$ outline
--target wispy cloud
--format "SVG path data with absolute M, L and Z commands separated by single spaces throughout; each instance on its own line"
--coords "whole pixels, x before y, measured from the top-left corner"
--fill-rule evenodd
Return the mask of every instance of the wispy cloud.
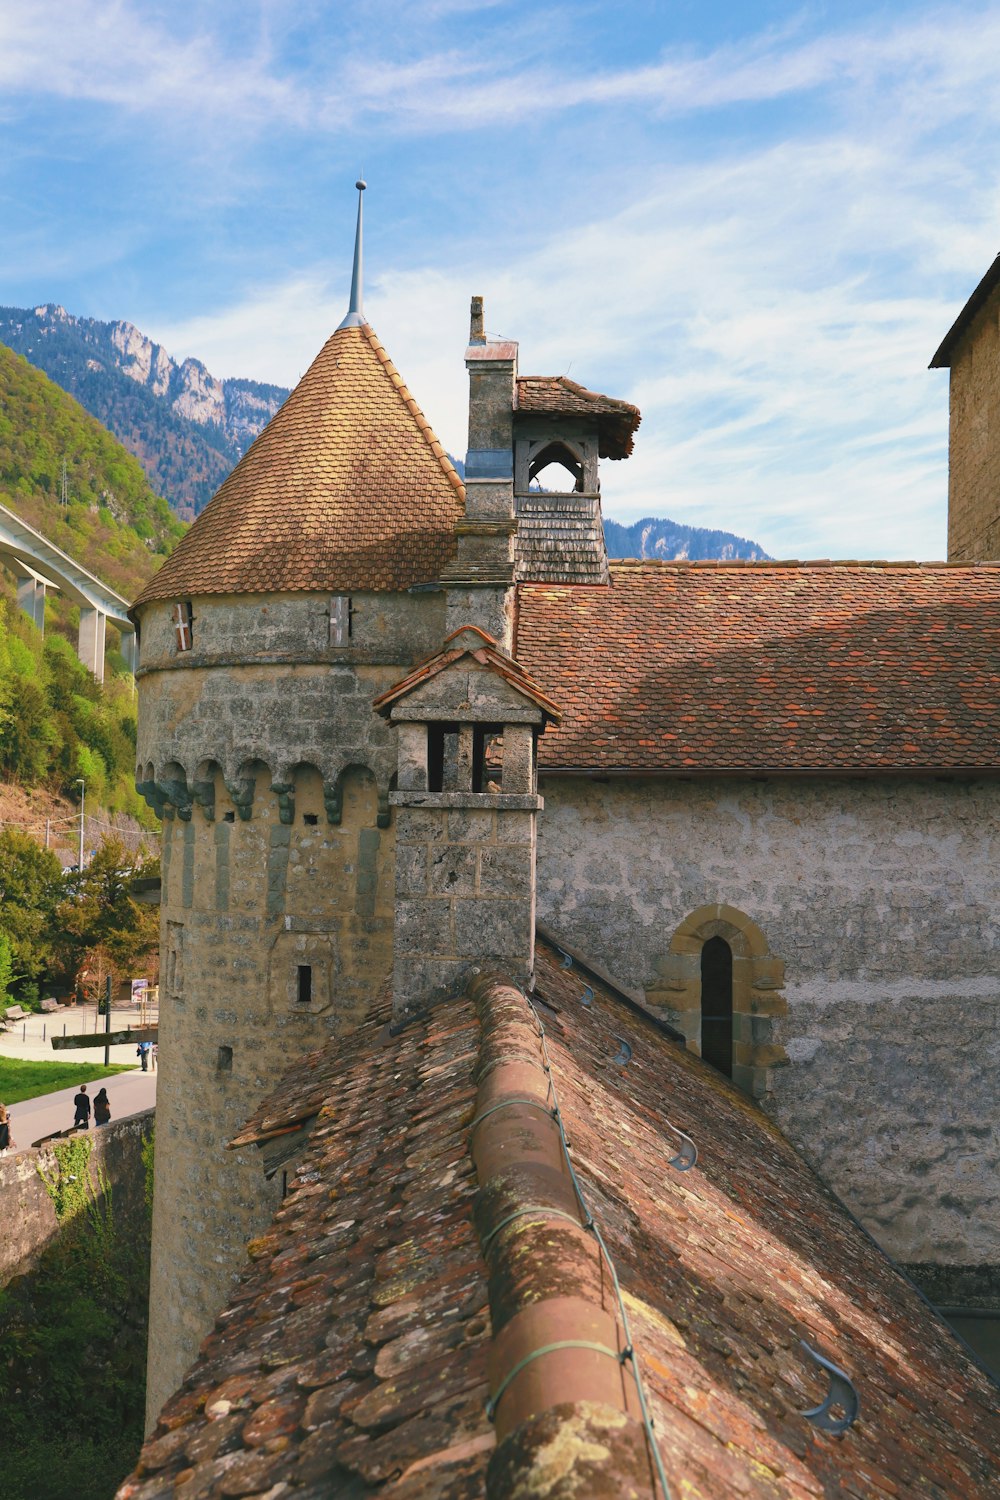
M 571 24 L 585 25 L 589 12 L 439 0 L 405 6 L 362 0 L 331 30 L 312 9 L 181 6 L 170 14 L 121 0 L 83 0 L 76 6 L 0 0 L 0 84 L 10 98 L 50 96 L 106 106 L 122 132 L 139 116 L 208 143 L 207 160 L 226 146 L 274 199 L 300 153 L 381 153 L 384 173 L 420 182 L 406 202 L 406 231 L 371 240 L 369 312 L 414 392 L 452 452 L 464 446 L 465 379 L 461 361 L 469 292 L 485 292 L 492 330 L 521 338 L 523 368 L 561 372 L 638 402 L 645 413 L 634 458 L 605 472 L 606 509 L 625 518 L 656 512 L 750 533 L 775 553 L 930 555 L 944 551 L 946 381 L 924 368 L 935 346 L 1000 240 L 1000 194 L 991 151 L 1000 120 L 994 61 L 1000 50 L 1000 7 L 885 16 L 819 31 L 811 14 L 726 45 L 619 50 L 604 64 L 597 46 L 567 47 Z M 327 250 L 296 221 L 279 271 L 241 268 L 222 304 L 204 297 L 196 314 L 166 314 L 149 288 L 124 309 L 177 354 L 197 353 L 216 371 L 293 383 L 344 311 L 347 265 L 332 283 Z M 261 212 L 218 171 L 211 185 L 248 235 L 260 234 Z M 281 143 L 268 169 L 261 149 Z

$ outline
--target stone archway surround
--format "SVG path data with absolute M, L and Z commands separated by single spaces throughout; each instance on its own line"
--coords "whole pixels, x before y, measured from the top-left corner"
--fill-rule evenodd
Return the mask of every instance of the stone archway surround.
M 784 982 L 784 961 L 772 955 L 764 933 L 745 913 L 724 903 L 700 907 L 681 922 L 673 935 L 666 956 L 657 962 L 658 978 L 646 992 L 647 1004 L 686 1036 L 688 1048 L 701 1055 L 701 954 L 705 941 L 717 935 L 729 943 L 733 957 L 733 1083 L 756 1099 L 772 1091 L 772 1069 L 789 1063 L 784 1047 L 773 1040 L 773 1019 L 787 1014 L 787 1001 L 781 992 Z

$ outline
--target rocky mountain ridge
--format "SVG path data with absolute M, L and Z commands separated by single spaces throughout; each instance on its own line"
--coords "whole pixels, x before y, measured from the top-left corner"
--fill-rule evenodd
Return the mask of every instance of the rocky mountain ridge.
M 610 557 L 673 560 L 767 560 L 769 556 L 757 543 L 729 532 L 687 525 L 664 518 L 647 517 L 627 525 L 605 517 L 604 526 L 607 550 Z
M 203 507 L 247 447 L 287 397 L 287 388 L 243 379 L 218 379 L 196 357 L 177 362 L 165 348 L 125 320 L 108 322 L 71 315 L 61 305 L 49 303 L 30 309 L 0 307 L 0 340 L 42 370 L 104 424 L 142 463 L 153 486 L 183 519 L 192 519 Z
M 105 322 L 68 313 L 63 306 L 48 302 L 32 309 L 0 307 L 0 340 L 41 369 L 107 427 L 141 463 L 153 488 L 165 497 L 177 516 L 189 521 L 197 515 L 290 392 L 285 387 L 242 379 L 219 379 L 196 357 L 177 362 L 170 353 L 127 320 Z M 756 543 L 727 532 L 679 524 L 665 518 L 648 517 L 629 526 L 609 519 L 604 522 L 609 556 L 675 559 L 731 558 L 764 559 L 767 555 Z M 460 475 L 465 474 L 461 460 L 452 459 Z

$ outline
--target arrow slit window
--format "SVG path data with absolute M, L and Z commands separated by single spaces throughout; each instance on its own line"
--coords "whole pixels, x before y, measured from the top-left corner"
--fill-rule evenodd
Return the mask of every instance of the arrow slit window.
M 193 611 L 191 601 L 180 601 L 175 604 L 173 612 L 173 624 L 175 633 L 176 651 L 181 652 L 192 650 L 193 638 Z

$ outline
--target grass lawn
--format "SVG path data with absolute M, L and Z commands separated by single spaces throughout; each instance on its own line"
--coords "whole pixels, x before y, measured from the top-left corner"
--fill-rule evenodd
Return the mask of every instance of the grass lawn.
M 65 1063 L 41 1060 L 19 1060 L 0 1055 L 0 1101 L 9 1105 L 86 1082 L 97 1081 L 125 1071 L 131 1071 L 134 1065 L 124 1064 L 104 1066 L 86 1063 Z

